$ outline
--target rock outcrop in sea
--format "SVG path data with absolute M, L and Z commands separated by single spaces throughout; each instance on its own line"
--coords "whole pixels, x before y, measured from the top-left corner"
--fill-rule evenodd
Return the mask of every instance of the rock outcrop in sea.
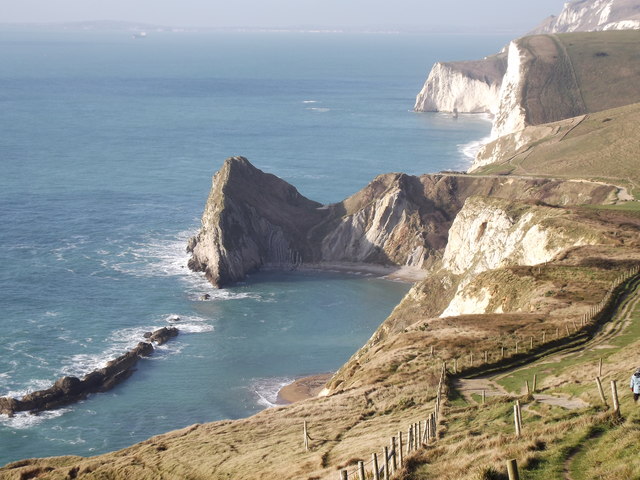
M 65 376 L 60 378 L 50 387 L 44 390 L 36 391 L 28 394 L 19 399 L 11 397 L 0 397 L 0 414 L 13 415 L 17 412 L 27 411 L 33 413 L 55 409 L 85 399 L 89 394 L 108 391 L 129 377 L 135 370 L 135 366 L 140 359 L 150 355 L 155 351 L 151 342 L 139 342 L 137 346 L 120 356 L 108 362 L 105 367 L 90 372 L 81 379 L 73 376 Z M 178 329 L 174 327 L 164 327 L 151 333 L 148 337 L 150 341 L 160 345 L 164 344 L 169 339 L 178 335 Z

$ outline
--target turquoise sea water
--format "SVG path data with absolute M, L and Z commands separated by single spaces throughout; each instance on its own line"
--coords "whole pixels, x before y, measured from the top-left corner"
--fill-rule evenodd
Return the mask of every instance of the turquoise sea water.
M 474 58 L 496 51 L 508 40 L 500 37 L 310 34 L 150 34 L 145 40 L 134 40 L 126 33 L 0 32 L 0 328 L 0 395 L 19 395 L 49 386 L 61 375 L 82 375 L 137 344 L 143 332 L 165 325 L 169 315 L 180 315 L 182 334 L 140 363 L 137 373 L 114 390 L 51 413 L 0 418 L 0 464 L 27 457 L 69 454 L 90 455 L 121 448 L 159 433 L 195 423 L 250 415 L 274 403 L 278 388 L 298 376 L 337 369 L 366 340 L 407 291 L 409 285 L 326 272 L 260 273 L 231 288 L 215 292 L 200 275 L 186 271 L 185 239 L 196 232 L 214 171 L 231 155 L 245 155 L 258 167 L 288 180 L 317 202 L 336 202 L 356 191 L 381 172 L 402 171 L 414 174 L 466 167 L 465 149 L 489 133 L 490 124 L 480 117 L 411 113 L 412 103 L 432 63 L 438 59 Z M 204 292 L 212 294 L 210 301 L 198 301 Z

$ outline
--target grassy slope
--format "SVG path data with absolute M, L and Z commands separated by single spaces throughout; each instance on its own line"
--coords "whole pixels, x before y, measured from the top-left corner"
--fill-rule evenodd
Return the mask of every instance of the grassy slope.
M 640 32 L 632 30 L 533 36 L 521 38 L 518 42 L 530 60 L 524 84 L 524 103 L 528 124 L 535 125 L 552 122 L 580 115 L 640 102 L 640 82 L 636 81 L 640 73 Z
M 495 163 L 474 171 L 474 173 L 528 175 L 591 179 L 616 182 L 633 190 L 635 195 L 640 196 L 640 171 L 637 167 L 640 144 L 640 71 L 640 31 L 611 31 L 607 32 L 577 33 L 526 37 L 520 40 L 521 46 L 534 58 L 527 76 L 524 90 L 527 121 L 533 126 L 526 129 L 523 134 L 509 135 L 487 146 L 486 154 L 500 153 Z
M 574 480 L 597 478 L 608 480 L 637 477 L 640 470 L 640 447 L 637 440 L 640 429 L 640 410 L 633 402 L 627 387 L 629 376 L 640 363 L 640 299 L 637 281 L 626 286 L 621 295 L 624 300 L 613 316 L 614 320 L 592 341 L 574 351 L 552 355 L 505 374 L 492 376 L 510 392 L 510 396 L 490 398 L 485 405 L 471 405 L 458 398 L 447 409 L 446 433 L 438 444 L 424 451 L 414 459 L 414 466 L 403 478 L 417 480 L 437 478 L 442 480 L 506 478 L 506 459 L 517 458 L 523 478 L 531 480 L 565 480 L 568 471 Z M 538 375 L 539 391 L 545 394 L 574 395 L 587 401 L 591 406 L 574 411 L 537 402 L 530 397 L 519 395 L 525 380 L 531 381 L 534 373 Z M 601 404 L 594 382 L 599 358 L 603 358 L 603 381 L 607 397 L 611 398 L 608 390 L 609 380 L 617 380 L 623 418 L 617 418 Z M 517 397 L 523 405 L 523 437 L 519 440 L 514 437 L 512 406 Z
M 511 150 L 499 159 L 497 163 L 475 170 L 473 174 L 495 174 L 528 175 L 565 178 L 581 178 L 616 183 L 628 187 L 636 196 L 640 196 L 640 170 L 637 166 L 640 153 L 640 103 L 630 105 L 537 127 L 528 127 L 524 133 L 524 138 L 529 139 L 524 146 L 515 151 Z M 508 145 L 513 135 L 496 141 Z
M 598 209 L 574 209 L 574 217 L 584 216 L 585 223 L 618 241 L 608 245 L 580 247 L 541 267 L 513 267 L 486 273 L 497 280 L 506 276 L 509 288 L 523 291 L 508 304 L 509 313 L 478 315 L 439 319 L 415 309 L 400 308 L 395 314 L 402 318 L 410 310 L 407 326 L 372 347 L 343 373 L 343 381 L 337 394 L 265 411 L 248 419 L 200 425 L 158 436 L 120 451 L 92 458 L 66 457 L 19 462 L 0 469 L 1 479 L 37 478 L 136 479 L 188 478 L 193 479 L 227 478 L 242 479 L 299 478 L 334 478 L 337 469 L 370 458 L 372 452 L 380 452 L 391 436 L 406 429 L 409 424 L 426 418 L 433 405 L 435 389 L 442 358 L 451 364 L 458 359 L 460 369 L 469 362 L 469 353 L 474 352 L 475 364 L 489 351 L 489 364 L 500 364 L 499 348 L 505 346 L 507 361 L 524 362 L 529 354 L 540 354 L 542 330 L 547 332 L 547 348 L 558 348 L 558 343 L 575 341 L 582 336 L 573 332 L 567 337 L 561 326 L 569 319 L 577 320 L 592 305 L 601 299 L 609 283 L 619 272 L 640 261 L 640 247 L 637 240 L 640 218 L 631 213 L 602 214 Z M 510 405 L 506 404 L 488 415 L 497 417 L 490 427 L 508 429 L 509 419 L 505 415 Z M 305 453 L 302 443 L 302 423 L 306 420 L 309 425 L 312 451 Z M 449 428 L 451 441 L 458 439 L 452 422 Z M 473 462 L 490 467 L 492 460 L 487 458 Z M 514 341 L 520 341 L 520 355 L 515 357 Z M 534 352 L 529 352 L 529 338 L 535 338 Z M 531 303 L 542 299 L 546 300 L 532 310 Z M 467 415 L 460 422 L 478 422 Z M 560 342 L 551 334 L 559 328 Z M 435 346 L 435 358 L 431 356 L 431 346 Z M 465 415 L 468 407 L 464 407 L 458 414 Z M 511 439 L 505 432 L 505 446 Z M 452 448 L 464 449 L 464 443 Z M 511 454 L 508 449 L 499 455 Z M 560 309 L 563 315 L 553 314 Z

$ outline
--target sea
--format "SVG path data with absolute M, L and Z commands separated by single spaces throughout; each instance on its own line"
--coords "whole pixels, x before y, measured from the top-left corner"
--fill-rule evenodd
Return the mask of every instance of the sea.
M 355 273 L 301 271 L 256 273 L 240 284 L 220 290 L 213 289 L 201 275 L 187 270 L 186 241 L 197 232 L 213 174 L 228 156 L 243 155 L 259 168 L 284 178 L 311 199 L 325 203 L 341 201 L 384 172 L 424 173 L 466 169 L 474 150 L 490 131 L 490 122 L 484 116 L 411 112 L 415 97 L 434 61 L 478 58 L 499 50 L 509 39 L 504 35 L 435 35 L 278 32 L 154 32 L 135 40 L 129 32 L 66 31 L 41 28 L 0 29 L 0 396 L 14 396 L 49 387 L 62 375 L 82 376 L 135 346 L 146 332 L 166 325 L 176 315 L 181 334 L 138 363 L 136 373 L 114 389 L 60 409 L 35 415 L 0 416 L 0 465 L 23 458 L 62 455 L 94 455 L 126 447 L 154 435 L 197 423 L 245 417 L 275 405 L 279 388 L 300 376 L 335 371 L 365 342 L 408 290 L 411 285 Z

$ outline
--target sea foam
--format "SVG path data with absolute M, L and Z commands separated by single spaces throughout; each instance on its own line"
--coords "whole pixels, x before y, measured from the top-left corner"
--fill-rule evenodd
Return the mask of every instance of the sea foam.
M 271 408 L 277 406 L 277 401 L 278 393 L 281 388 L 293 382 L 294 378 L 284 377 L 274 377 L 270 378 L 264 378 L 254 379 L 251 383 L 249 388 L 254 392 L 257 404 L 266 408 Z

